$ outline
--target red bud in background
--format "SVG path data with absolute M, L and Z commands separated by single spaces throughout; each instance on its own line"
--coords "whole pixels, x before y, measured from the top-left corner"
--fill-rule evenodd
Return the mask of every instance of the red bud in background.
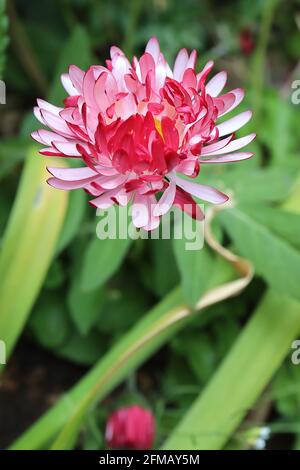
M 144 450 L 152 448 L 155 431 L 155 425 L 154 418 L 151 412 L 139 406 L 135 405 L 134 406 L 126 407 L 120 409 L 114 412 L 109 418 L 106 425 L 105 438 L 107 446 L 113 449 L 123 449 Z
M 240 32 L 240 46 L 241 52 L 245 55 L 250 55 L 253 51 L 255 47 L 255 44 L 252 33 L 249 29 L 245 29 Z

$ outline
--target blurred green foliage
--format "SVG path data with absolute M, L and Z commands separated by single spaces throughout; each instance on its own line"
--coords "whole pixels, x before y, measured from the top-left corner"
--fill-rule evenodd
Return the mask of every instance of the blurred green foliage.
M 7 31 L 8 27 L 8 19 L 5 10 L 5 0 L 1 0 L 0 3 L 0 79 L 4 78 L 3 77 L 3 73 L 5 61 L 5 52 L 8 42 L 8 35 Z

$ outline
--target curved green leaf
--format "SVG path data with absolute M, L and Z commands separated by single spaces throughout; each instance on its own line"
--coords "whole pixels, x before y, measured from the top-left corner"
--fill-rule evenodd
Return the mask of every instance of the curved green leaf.
M 3 78 L 3 74 L 5 62 L 5 52 L 8 42 L 7 29 L 8 31 L 8 21 L 7 17 L 5 13 L 5 7 L 6 1 L 4 0 L 0 0 L 0 78 L 1 80 Z
M 241 206 L 237 208 L 228 209 L 220 213 L 220 219 L 233 241 L 241 255 L 249 259 L 254 265 L 256 272 L 260 275 L 267 281 L 269 285 L 281 292 L 296 298 L 300 300 L 299 280 L 300 278 L 300 253 L 283 237 L 275 233 L 261 221 L 257 221 L 250 212 L 248 213 L 245 207 Z
M 283 360 L 293 340 L 300 331 L 300 304 L 296 301 L 269 290 L 255 313 L 239 336 L 232 349 L 203 392 L 193 404 L 185 416 L 164 444 L 165 449 L 221 450 L 232 433 L 255 402 L 272 376 Z

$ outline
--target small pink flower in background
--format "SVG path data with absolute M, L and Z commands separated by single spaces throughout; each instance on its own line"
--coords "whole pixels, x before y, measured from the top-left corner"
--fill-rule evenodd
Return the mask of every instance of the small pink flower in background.
M 155 430 L 155 425 L 154 418 L 151 412 L 139 406 L 135 405 L 134 406 L 126 407 L 120 409 L 114 412 L 109 418 L 106 425 L 105 436 L 106 443 L 109 448 L 116 449 L 123 449 L 144 450 L 151 449 L 154 440 Z
M 241 51 L 245 56 L 251 55 L 255 48 L 255 44 L 254 40 L 253 35 L 250 29 L 246 28 L 240 32 L 240 34 L 239 38 Z
M 64 108 L 54 106 L 42 100 L 38 100 L 38 105 L 34 110 L 37 119 L 51 130 L 40 129 L 32 134 L 33 138 L 45 146 L 40 154 L 76 158 L 83 161 L 86 166 L 75 168 L 47 168 L 52 175 L 48 182 L 56 188 L 68 190 L 82 188 L 94 197 L 90 202 L 93 206 L 105 209 L 114 204 L 126 205 L 132 201 L 132 219 L 136 227 L 151 230 L 157 228 L 161 218 L 174 204 L 199 220 L 204 216 L 192 196 L 216 204 L 224 203 L 229 197 L 212 187 L 192 181 L 199 173 L 201 165 L 239 161 L 250 158 L 252 154 L 248 152 L 236 152 L 255 139 L 255 133 L 236 139 L 234 133 L 251 119 L 251 111 L 245 111 L 219 124 L 218 119 L 238 106 L 244 97 L 244 92 L 239 88 L 220 95 L 225 85 L 227 76 L 225 71 L 218 73 L 207 82 L 207 78 L 213 67 L 213 62 L 208 62 L 201 72 L 195 73 L 196 53 L 195 49 L 190 55 L 184 48 L 178 54 L 172 71 L 160 50 L 157 38 L 151 38 L 147 45 L 145 52 L 139 60 L 134 56 L 131 64 L 119 47 L 111 47 L 111 59 L 106 61 L 106 67 L 97 65 L 91 66 L 86 73 L 74 65 L 70 66 L 68 74 L 62 75 L 62 82 L 69 95 L 64 101 Z

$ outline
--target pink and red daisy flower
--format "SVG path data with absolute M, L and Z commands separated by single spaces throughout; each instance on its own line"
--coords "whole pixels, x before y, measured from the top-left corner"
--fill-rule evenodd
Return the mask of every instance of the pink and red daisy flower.
M 114 204 L 126 205 L 132 201 L 132 219 L 136 227 L 151 230 L 157 228 L 161 217 L 174 205 L 189 212 L 194 218 L 203 219 L 203 214 L 192 196 L 216 204 L 225 203 L 229 197 L 212 187 L 191 180 L 198 175 L 201 165 L 239 161 L 250 158 L 253 153 L 245 152 L 236 152 L 255 139 L 255 133 L 236 139 L 234 133 L 251 119 L 251 111 L 245 111 L 219 124 L 218 119 L 238 106 L 245 93 L 239 88 L 220 95 L 226 83 L 226 72 L 222 71 L 207 81 L 214 63 L 209 61 L 200 73 L 195 73 L 196 53 L 195 49 L 190 55 L 184 48 L 178 54 L 172 71 L 160 50 L 157 38 L 150 38 L 144 53 L 139 60 L 135 56 L 131 64 L 120 49 L 113 46 L 105 66 L 93 65 L 85 72 L 73 64 L 69 67 L 69 74 L 62 74 L 62 83 L 69 96 L 64 101 L 64 107 L 58 107 L 39 99 L 38 105 L 34 110 L 37 119 L 50 130 L 43 129 L 33 132 L 32 137 L 45 146 L 39 153 L 46 155 L 81 159 L 85 165 L 77 168 L 47 168 L 52 175 L 48 182 L 56 188 L 68 190 L 82 188 L 94 198 L 89 202 L 95 207 L 105 209 Z
M 109 448 L 116 449 L 147 450 L 152 448 L 155 435 L 155 422 L 154 417 L 150 410 L 148 410 L 137 405 L 131 405 L 133 406 L 124 407 L 117 410 L 110 416 L 106 424 L 105 437 L 106 443 Z

